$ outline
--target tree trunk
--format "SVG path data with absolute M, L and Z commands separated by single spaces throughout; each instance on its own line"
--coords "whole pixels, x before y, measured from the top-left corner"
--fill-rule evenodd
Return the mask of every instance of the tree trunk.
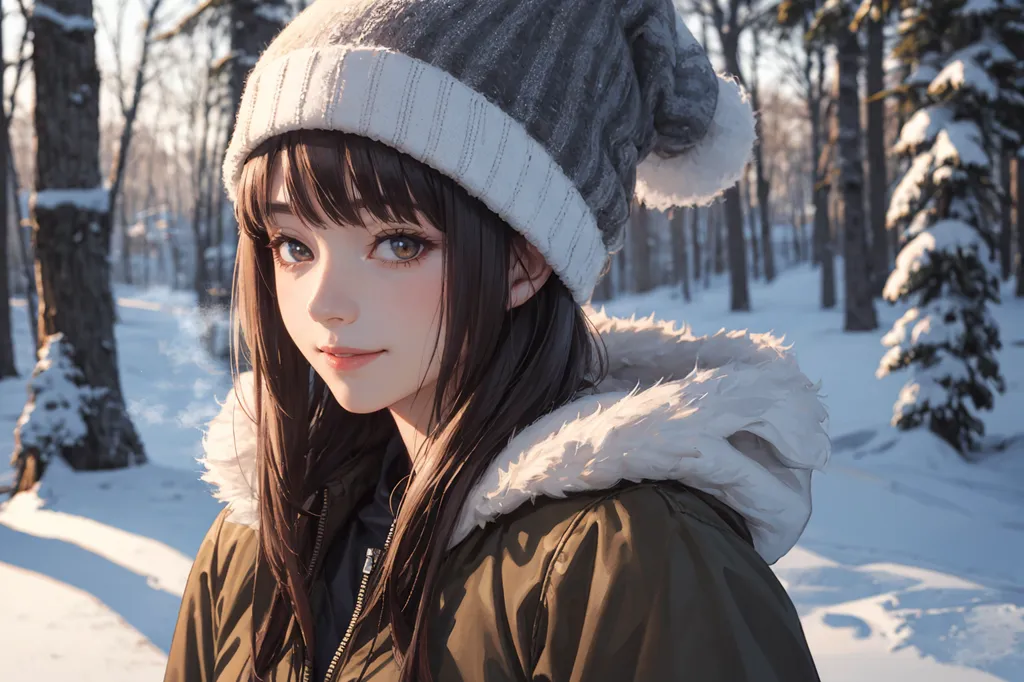
M 757 144 L 758 149 L 755 153 L 755 166 L 763 166 L 757 174 L 757 185 L 758 205 L 761 228 L 761 237 L 760 241 L 764 270 L 765 282 L 772 282 L 776 275 L 776 269 L 772 235 L 772 226 L 770 210 L 770 184 L 765 178 L 760 144 Z
M 1016 238 L 1017 249 L 1015 269 L 1016 273 L 1016 297 L 1024 297 L 1024 158 L 1018 155 L 1016 162 Z
M 702 254 L 700 236 L 700 208 L 695 206 L 692 210 L 691 231 L 691 244 L 693 256 L 693 281 L 695 284 L 700 281 L 702 270 Z
M 845 331 L 866 331 L 878 329 L 868 265 L 864 208 L 864 176 L 861 153 L 862 134 L 859 115 L 860 101 L 858 89 L 858 76 L 861 52 L 858 35 L 844 28 L 837 39 L 838 127 L 837 149 L 839 166 L 839 181 L 843 203 L 844 237 Z
M 32 256 L 26 242 L 25 230 L 23 226 L 25 222 L 17 192 L 18 184 L 18 176 L 11 151 L 9 121 L 7 120 L 8 128 L 5 132 L 4 139 L 8 153 L 6 168 L 11 180 L 11 185 L 15 190 L 13 203 L 14 207 L 17 241 L 26 283 L 26 312 L 28 319 L 30 332 L 36 349 L 40 348 L 41 343 L 37 328 L 38 310 L 38 301 L 36 289 L 36 283 Z
M 40 296 L 39 321 L 41 337 L 61 333 L 70 350 L 70 359 L 94 394 L 80 406 L 87 434 L 73 443 L 66 438 L 54 448 L 74 469 L 114 469 L 145 461 L 143 445 L 126 411 L 120 382 L 114 326 L 114 302 L 110 286 L 110 203 L 99 170 L 99 100 L 100 78 L 96 63 L 92 0 L 51 0 L 51 9 L 76 20 L 71 30 L 37 13 L 33 18 L 34 44 L 36 159 L 36 199 L 33 206 L 35 261 Z M 15 432 L 16 448 L 12 462 L 19 471 L 16 490 L 28 489 L 44 471 L 48 455 L 22 441 L 22 425 Z M 34 406 L 37 415 L 43 416 L 48 406 L 36 404 L 32 395 L 25 411 Z
M 633 292 L 638 293 L 645 293 L 654 288 L 651 265 L 650 230 L 650 217 L 647 208 L 641 205 L 634 204 L 629 226 L 630 232 L 630 258 L 633 281 Z
M 221 301 L 226 300 L 226 293 L 230 291 L 230 286 L 226 279 L 226 263 L 224 258 L 225 238 L 224 201 L 225 195 L 219 173 L 210 174 L 216 178 L 216 183 L 209 188 L 212 200 L 214 245 L 216 246 L 215 273 L 218 292 Z M 223 164 L 232 119 L 223 119 L 218 122 L 218 130 L 216 168 L 220 168 Z
M 132 238 L 129 233 L 130 228 L 126 206 L 127 199 L 122 196 L 117 204 L 117 209 L 119 218 L 121 238 L 121 257 L 122 279 L 125 283 L 130 285 L 134 284 L 132 256 Z
M 182 255 L 180 246 L 178 242 L 181 209 L 180 194 L 175 182 L 175 190 L 169 194 L 168 199 L 169 203 L 167 235 L 171 262 L 171 289 L 177 289 L 181 286 L 182 270 Z
M 831 240 L 828 205 L 829 201 L 829 185 L 825 183 L 828 170 L 823 158 L 821 101 L 824 91 L 825 58 L 823 49 L 819 46 L 809 53 L 805 67 L 809 95 L 807 100 L 809 121 L 811 130 L 811 184 L 814 208 L 812 231 L 812 261 L 821 268 L 821 308 L 832 309 L 836 304 L 836 290 L 834 256 Z M 813 81 L 811 80 L 812 60 L 816 65 L 817 70 Z
M 746 256 L 746 244 L 744 239 L 743 218 L 739 187 L 735 185 L 725 192 L 724 201 L 725 220 L 728 231 L 728 245 L 730 280 L 730 311 L 750 311 L 750 299 L 748 287 Z
M 747 229 L 749 232 L 751 244 L 750 252 L 752 261 L 751 266 L 751 277 L 756 280 L 760 278 L 760 254 L 757 224 L 757 219 L 753 203 L 754 199 L 749 180 L 749 172 L 740 185 L 741 195 L 746 212 L 747 224 Z
M 829 187 L 822 182 L 815 192 L 814 238 L 816 247 L 819 253 L 821 272 L 821 309 L 831 309 L 835 307 L 837 302 L 836 289 L 836 277 L 834 259 L 834 244 L 831 233 L 828 204 L 829 200 Z
M 883 67 L 884 51 L 884 24 L 880 15 L 878 20 L 869 17 L 867 21 L 867 36 L 868 40 L 866 66 L 867 94 L 869 100 L 867 106 L 867 157 L 869 173 L 869 204 L 870 210 L 871 250 L 870 271 L 872 279 L 872 294 L 877 297 L 881 295 L 890 267 L 889 244 L 885 222 L 888 200 L 886 170 L 885 131 L 885 98 L 875 97 L 884 90 L 884 71 Z M 873 0 L 874 9 L 881 12 L 880 0 Z
M 1001 216 L 1001 225 L 999 243 L 1001 274 L 1003 280 L 1009 280 L 1013 272 L 1012 263 L 1012 248 L 1013 234 L 1012 212 L 1013 206 L 1011 188 L 1012 181 L 1011 174 L 1011 152 L 1007 151 L 999 153 L 1000 179 L 1000 188 L 1003 193 L 1003 198 Z
M 761 228 L 760 249 L 758 244 L 757 231 L 754 219 L 750 219 L 752 247 L 755 262 L 754 273 L 755 278 L 759 276 L 756 263 L 759 256 L 764 266 L 765 282 L 772 282 L 775 277 L 775 268 L 770 219 L 768 210 L 770 185 L 765 173 L 763 142 L 763 117 L 758 115 L 755 122 L 757 138 L 754 148 L 755 187 L 758 209 L 758 216 Z M 759 91 L 760 33 L 759 27 L 755 25 L 751 28 L 753 51 L 750 94 L 752 106 L 755 112 L 760 113 Z M 753 199 L 749 204 L 753 206 Z
M 9 222 L 8 199 L 9 180 L 7 175 L 9 150 L 7 143 L 7 118 L 2 108 L 0 114 L 3 118 L 4 128 L 3 135 L 0 135 L 0 379 L 18 375 L 14 358 L 14 342 L 11 320 L 8 263 L 8 226 Z M 2 28 L 2 20 L 0 20 L 0 55 L 3 55 Z M 16 195 L 13 200 L 18 201 Z
M 212 71 L 208 70 L 204 87 L 202 117 L 202 123 L 196 150 L 196 162 L 194 174 L 194 199 L 192 221 L 193 240 L 195 253 L 194 262 L 194 287 L 199 307 L 205 306 L 207 300 L 208 276 L 205 255 L 205 251 L 209 241 L 209 231 L 204 229 L 204 217 L 206 176 L 208 172 L 210 119 L 213 111 L 213 102 L 216 95 L 215 79 Z
M 691 301 L 686 230 L 686 209 L 677 207 L 671 210 L 670 231 L 673 261 L 673 279 L 676 284 L 681 284 L 683 296 L 686 303 Z
M 796 259 L 798 263 L 802 263 L 806 258 L 806 202 L 804 180 L 801 176 L 801 169 L 796 168 L 792 174 L 791 182 L 795 189 L 795 195 L 792 220 L 794 227 L 794 236 Z
M 721 202 L 709 208 L 708 223 L 708 229 L 714 236 L 714 274 L 719 275 L 725 272 L 726 266 L 726 245 L 725 230 L 723 218 L 724 202 Z
M 822 263 L 826 232 L 819 229 L 820 225 L 821 204 L 819 204 L 819 187 L 825 179 L 822 164 L 821 102 L 824 68 L 824 56 L 820 47 L 812 51 L 808 46 L 804 70 L 808 96 L 806 101 L 811 135 L 810 182 L 811 193 L 815 208 L 815 213 L 812 223 L 812 263 L 818 265 Z M 812 81 L 812 66 L 816 60 L 818 71 Z M 827 213 L 824 220 L 827 224 Z

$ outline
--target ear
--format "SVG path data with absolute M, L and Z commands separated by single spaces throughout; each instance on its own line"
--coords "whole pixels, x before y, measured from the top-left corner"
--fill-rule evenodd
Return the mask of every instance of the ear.
M 509 299 L 508 306 L 510 310 L 520 306 L 534 296 L 546 282 L 552 273 L 552 268 L 536 248 L 524 239 L 513 247 L 513 253 L 509 276 Z

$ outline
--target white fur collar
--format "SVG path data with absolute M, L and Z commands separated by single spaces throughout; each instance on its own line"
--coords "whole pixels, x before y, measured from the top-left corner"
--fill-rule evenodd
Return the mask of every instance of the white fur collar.
M 701 337 L 651 318 L 624 320 L 589 311 L 608 348 L 609 374 L 595 395 L 587 396 L 550 413 L 514 436 L 467 498 L 450 545 L 457 545 L 472 531 L 538 497 L 560 497 L 577 492 L 607 489 L 622 481 L 675 480 L 713 495 L 745 518 L 759 553 L 771 564 L 790 550 L 801 534 L 811 514 L 811 472 L 824 466 L 831 446 L 825 431 L 827 416 L 816 386 L 807 379 L 779 338 L 737 330 Z M 204 436 L 204 480 L 216 486 L 215 496 L 229 505 L 233 522 L 256 526 L 255 453 L 254 426 L 238 403 L 236 392 L 251 396 L 252 374 L 244 374 Z

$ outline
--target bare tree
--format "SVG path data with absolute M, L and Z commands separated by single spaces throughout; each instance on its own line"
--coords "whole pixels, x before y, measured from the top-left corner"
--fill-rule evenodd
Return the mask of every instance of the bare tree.
M 858 34 L 852 26 L 853 8 L 849 0 L 842 0 L 824 5 L 818 12 L 812 30 L 815 40 L 831 42 L 836 48 L 836 116 L 833 131 L 836 155 L 837 179 L 843 203 L 843 239 L 845 302 L 844 330 L 849 331 L 870 331 L 878 328 L 873 298 L 867 241 L 867 228 L 864 210 L 864 173 L 861 150 L 863 137 L 860 121 L 860 100 L 858 82 L 862 52 Z
M 37 317 L 38 309 L 34 275 L 24 230 L 22 208 L 18 195 L 18 189 L 22 186 L 17 169 L 14 151 L 11 141 L 11 126 L 15 115 L 17 101 L 16 96 L 26 68 L 30 62 L 32 56 L 26 52 L 30 46 L 29 11 L 23 0 L 18 0 L 19 10 L 25 22 L 26 28 L 22 33 L 17 51 L 17 61 L 13 64 L 14 72 L 11 89 L 3 110 L 2 132 L 3 158 L 3 190 L 5 202 L 10 199 L 14 209 L 16 240 L 19 250 L 19 260 L 24 270 L 23 275 L 26 285 L 26 309 L 31 337 L 38 348 Z M 5 317 L 8 321 L 8 333 L 4 337 L 10 336 L 10 321 L 9 301 L 6 295 L 7 273 L 6 234 L 2 236 L 4 247 L 3 261 L 5 294 L 0 305 L 0 309 L 6 309 Z M 4 223 L 2 232 L 6 233 L 8 209 L 5 204 L 1 213 Z M 14 190 L 13 197 L 8 199 L 7 193 L 10 188 Z M 6 74 L 7 64 L 3 67 Z M 11 344 L 13 354 L 13 338 Z
M 117 154 L 108 179 L 110 188 L 108 213 L 112 215 L 119 198 L 126 170 L 126 165 L 145 84 L 148 78 L 147 67 L 152 48 L 156 17 L 164 0 L 149 0 L 144 21 L 139 60 L 136 69 L 130 99 L 126 99 L 121 59 L 121 33 L 120 26 L 123 22 L 128 0 L 119 0 L 118 9 L 118 29 L 113 32 L 108 31 L 114 46 L 116 61 L 117 98 L 120 112 L 123 118 L 123 125 Z
M 720 44 L 726 71 L 737 78 L 741 84 L 746 85 L 741 67 L 739 50 L 741 37 L 748 29 L 770 13 L 772 5 L 748 0 L 693 0 L 693 8 L 705 21 L 710 19 Z M 724 193 L 724 206 L 723 210 L 727 233 L 731 292 L 730 303 L 732 311 L 745 311 L 750 309 L 750 297 L 747 278 L 746 249 L 744 234 L 742 200 L 738 186 L 734 186 Z
M 812 236 L 812 262 L 820 266 L 821 278 L 821 308 L 830 309 L 836 305 L 836 290 L 834 260 L 829 217 L 829 194 L 831 185 L 828 172 L 831 158 L 830 149 L 825 147 L 822 120 L 828 118 L 826 111 L 826 67 L 825 48 L 821 40 L 812 40 L 811 30 L 820 4 L 819 0 L 786 0 L 778 5 L 777 18 L 782 27 L 800 29 L 802 49 L 795 54 L 782 53 L 788 60 L 791 74 L 805 100 L 810 131 L 810 180 L 814 209 Z
M 770 283 L 774 280 L 776 273 L 771 232 L 772 228 L 770 214 L 770 181 L 766 174 L 764 158 L 764 150 L 765 144 L 763 132 L 764 123 L 763 116 L 758 116 L 756 124 L 758 141 L 755 145 L 754 156 L 755 181 L 759 220 L 761 228 L 760 251 L 764 266 L 765 280 Z M 763 29 L 760 22 L 755 22 L 751 24 L 752 46 L 751 84 L 750 89 L 751 101 L 755 111 L 762 112 L 762 104 L 758 68 L 761 57 L 761 36 Z M 751 236 L 754 241 L 753 252 L 758 253 L 756 231 L 752 220 L 751 225 Z
M 4 130 L 0 138 L 0 379 L 18 375 L 14 357 L 14 346 L 9 295 L 8 255 L 7 251 L 8 239 L 7 231 L 8 223 L 8 192 L 9 184 L 7 174 L 8 169 L 7 118 L 4 112 Z M 2 16 L 0 16 L 0 56 L 3 55 L 3 30 Z M 17 196 L 13 199 L 17 202 Z M 20 224 L 16 229 L 20 229 Z
M 224 212 L 221 208 L 223 199 L 218 176 L 213 178 L 219 160 L 227 141 L 218 135 L 218 126 L 210 121 L 221 111 L 230 123 L 235 120 L 246 76 L 263 50 L 297 10 L 303 9 L 306 4 L 300 1 L 293 6 L 286 0 L 204 0 L 179 20 L 176 27 L 155 38 L 162 41 L 193 33 L 198 27 L 207 27 L 211 33 L 211 52 L 216 42 L 217 28 L 226 28 L 229 47 L 227 54 L 211 61 L 206 77 L 203 100 L 199 108 L 202 129 L 193 172 L 195 199 L 192 221 L 196 252 L 194 286 L 201 305 L 208 303 L 209 273 L 205 259 L 205 250 L 214 240 L 218 250 L 214 270 L 223 271 L 220 250 L 224 241 Z M 226 94 L 221 91 L 222 75 L 226 75 Z
M 110 204 L 108 191 L 102 187 L 99 163 L 99 76 L 95 55 L 95 29 L 92 0 L 51 0 L 51 5 L 35 5 L 31 25 L 34 36 L 36 159 L 35 197 L 33 204 L 35 263 L 40 296 L 39 327 L 45 342 L 30 387 L 29 399 L 15 432 L 16 491 L 28 489 L 42 474 L 52 456 L 60 456 L 76 469 L 100 469 L 121 467 L 145 461 L 144 447 L 126 410 L 121 388 L 114 331 L 114 304 L 110 284 Z

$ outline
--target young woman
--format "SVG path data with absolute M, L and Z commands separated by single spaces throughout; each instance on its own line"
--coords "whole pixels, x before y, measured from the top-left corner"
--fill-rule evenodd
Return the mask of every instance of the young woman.
M 718 78 L 667 0 L 319 0 L 286 27 L 264 53 L 248 80 L 223 171 L 241 229 L 234 286 L 240 350 L 250 364 L 204 438 L 206 476 L 227 504 L 198 551 L 182 604 L 165 677 L 167 681 L 307 680 L 396 682 L 666 680 L 717 682 L 818 680 L 795 608 L 768 566 L 794 546 L 810 515 L 810 472 L 823 464 L 829 448 L 818 393 L 775 337 L 739 332 L 703 337 L 651 320 L 617 320 L 583 307 L 621 237 L 634 187 L 644 203 L 664 207 L 706 200 L 736 181 L 753 141 L 753 116 L 737 85 Z

